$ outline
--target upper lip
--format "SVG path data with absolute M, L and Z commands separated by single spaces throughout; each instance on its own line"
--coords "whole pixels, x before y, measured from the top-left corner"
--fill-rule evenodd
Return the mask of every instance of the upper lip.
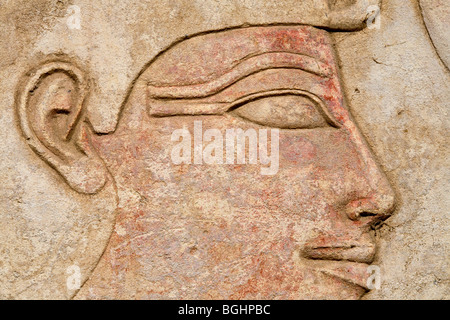
M 376 247 L 374 243 L 367 237 L 362 237 L 358 240 L 344 240 L 333 237 L 325 237 L 321 236 L 306 243 L 303 249 L 302 255 L 306 258 L 324 260 L 342 260 L 369 264 L 372 263 L 375 255 Z
M 373 261 L 375 253 L 375 245 L 371 244 L 348 244 L 350 245 L 334 246 L 311 246 L 304 248 L 303 252 L 303 256 L 310 259 L 329 260 L 342 260 L 369 264 Z

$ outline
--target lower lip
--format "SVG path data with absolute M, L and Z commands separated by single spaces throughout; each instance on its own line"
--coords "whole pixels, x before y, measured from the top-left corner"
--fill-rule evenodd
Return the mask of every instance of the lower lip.
M 367 280 L 369 276 L 368 269 L 369 265 L 365 263 L 352 262 L 348 261 L 322 260 L 312 260 L 312 264 L 314 269 L 319 271 L 326 275 L 345 281 L 347 283 L 354 285 L 359 286 L 369 291 L 367 284 Z

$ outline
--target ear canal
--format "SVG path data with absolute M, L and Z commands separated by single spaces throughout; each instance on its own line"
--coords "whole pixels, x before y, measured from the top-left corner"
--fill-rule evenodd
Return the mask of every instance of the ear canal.
M 90 137 L 93 133 L 84 117 L 84 107 L 88 92 L 88 83 L 85 79 L 84 74 L 80 69 L 67 62 L 51 62 L 43 65 L 26 78 L 18 92 L 17 103 L 17 112 L 22 132 L 27 142 L 37 155 L 58 172 L 62 177 L 75 191 L 86 194 L 94 194 L 101 190 L 105 184 L 108 176 L 107 170 L 103 162 L 92 147 Z

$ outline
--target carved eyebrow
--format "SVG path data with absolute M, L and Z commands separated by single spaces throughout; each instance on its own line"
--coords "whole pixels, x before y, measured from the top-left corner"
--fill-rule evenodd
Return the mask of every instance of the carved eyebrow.
M 208 82 L 181 86 L 158 86 L 148 83 L 148 95 L 153 98 L 168 99 L 177 99 L 202 98 L 210 96 L 219 92 L 230 86 L 236 82 L 248 76 L 265 70 L 278 68 L 295 69 L 299 69 L 321 77 L 329 77 L 332 73 L 331 68 L 326 64 L 310 56 L 295 53 L 283 52 L 270 52 L 249 57 L 243 60 L 218 78 Z

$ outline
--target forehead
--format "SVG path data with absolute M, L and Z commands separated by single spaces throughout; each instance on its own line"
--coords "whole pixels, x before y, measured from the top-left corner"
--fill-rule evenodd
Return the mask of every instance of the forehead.
M 175 44 L 156 58 L 141 75 L 137 83 L 145 88 L 150 110 L 157 114 L 179 114 L 212 113 L 226 109 L 228 105 L 243 98 L 281 90 L 295 90 L 315 95 L 324 102 L 338 121 L 342 118 L 343 101 L 332 44 L 329 35 L 326 31 L 309 26 L 266 26 L 243 28 L 199 35 Z

